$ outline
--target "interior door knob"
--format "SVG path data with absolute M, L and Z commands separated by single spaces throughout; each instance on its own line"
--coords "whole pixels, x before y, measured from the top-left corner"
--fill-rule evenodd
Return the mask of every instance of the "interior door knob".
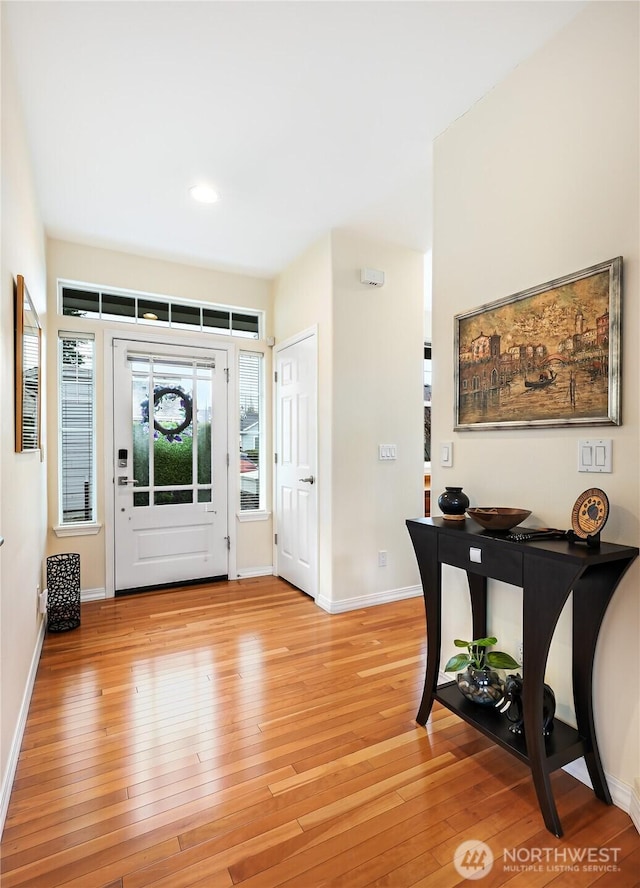
M 300 478 L 299 481 L 305 483 L 314 484 L 315 480 L 314 476 L 310 475 L 309 477 L 304 478 Z

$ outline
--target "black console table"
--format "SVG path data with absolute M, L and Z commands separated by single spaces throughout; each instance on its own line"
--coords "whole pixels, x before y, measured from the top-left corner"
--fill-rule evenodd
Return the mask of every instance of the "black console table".
M 407 525 L 418 561 L 425 602 L 428 647 L 424 690 L 416 721 L 425 725 L 435 699 L 530 767 L 540 808 L 548 831 L 561 837 L 562 829 L 551 790 L 550 773 L 583 755 L 597 798 L 612 804 L 599 754 L 594 723 L 592 696 L 592 669 L 598 634 L 607 606 L 624 573 L 638 555 L 637 547 L 603 543 L 596 549 L 562 540 L 510 541 L 501 535 L 487 531 L 470 519 L 454 522 L 439 518 L 408 519 Z M 437 687 L 441 647 L 441 618 L 442 596 L 441 567 L 443 563 L 466 570 L 471 600 L 473 638 L 487 637 L 487 577 L 522 587 L 522 634 L 524 658 L 523 714 L 524 735 L 516 735 L 508 730 L 508 721 L 497 710 L 465 700 L 454 682 Z M 549 649 L 557 621 L 570 592 L 573 591 L 573 643 L 572 674 L 577 730 L 556 718 L 550 736 L 544 738 L 542 729 L 544 675 Z

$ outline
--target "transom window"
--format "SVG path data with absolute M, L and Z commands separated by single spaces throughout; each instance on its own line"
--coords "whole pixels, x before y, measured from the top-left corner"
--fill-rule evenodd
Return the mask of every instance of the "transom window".
M 63 315 L 98 320 L 142 324 L 254 339 L 260 339 L 261 313 L 231 307 L 170 299 L 166 297 L 153 296 L 114 289 L 88 289 L 72 283 L 60 283 L 60 311 Z

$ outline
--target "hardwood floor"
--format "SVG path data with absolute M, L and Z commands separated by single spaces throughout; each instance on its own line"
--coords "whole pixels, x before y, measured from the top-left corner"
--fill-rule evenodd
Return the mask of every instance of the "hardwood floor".
M 83 604 L 81 628 L 46 638 L 26 728 L 2 843 L 2 888 L 144 888 L 325 888 L 454 886 L 469 881 L 457 872 L 452 858 L 459 843 L 472 839 L 487 843 L 494 857 L 493 869 L 477 881 L 484 886 L 638 886 L 640 838 L 626 813 L 597 801 L 591 791 L 562 770 L 553 775 L 553 786 L 566 837 L 558 841 L 543 828 L 528 770 L 437 704 L 426 730 L 414 722 L 424 674 L 424 613 L 421 598 L 328 616 L 305 595 L 272 577 Z M 568 861 L 591 849 L 618 849 L 609 858 L 569 868 Z M 546 862 L 534 868 L 542 849 L 549 849 Z

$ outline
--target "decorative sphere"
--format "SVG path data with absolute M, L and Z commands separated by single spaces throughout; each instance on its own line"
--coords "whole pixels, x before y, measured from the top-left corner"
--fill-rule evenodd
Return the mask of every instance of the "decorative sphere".
M 462 487 L 458 487 L 448 486 L 438 499 L 438 506 L 446 520 L 464 520 L 465 516 L 465 512 L 470 503 L 468 496 L 463 492 Z

